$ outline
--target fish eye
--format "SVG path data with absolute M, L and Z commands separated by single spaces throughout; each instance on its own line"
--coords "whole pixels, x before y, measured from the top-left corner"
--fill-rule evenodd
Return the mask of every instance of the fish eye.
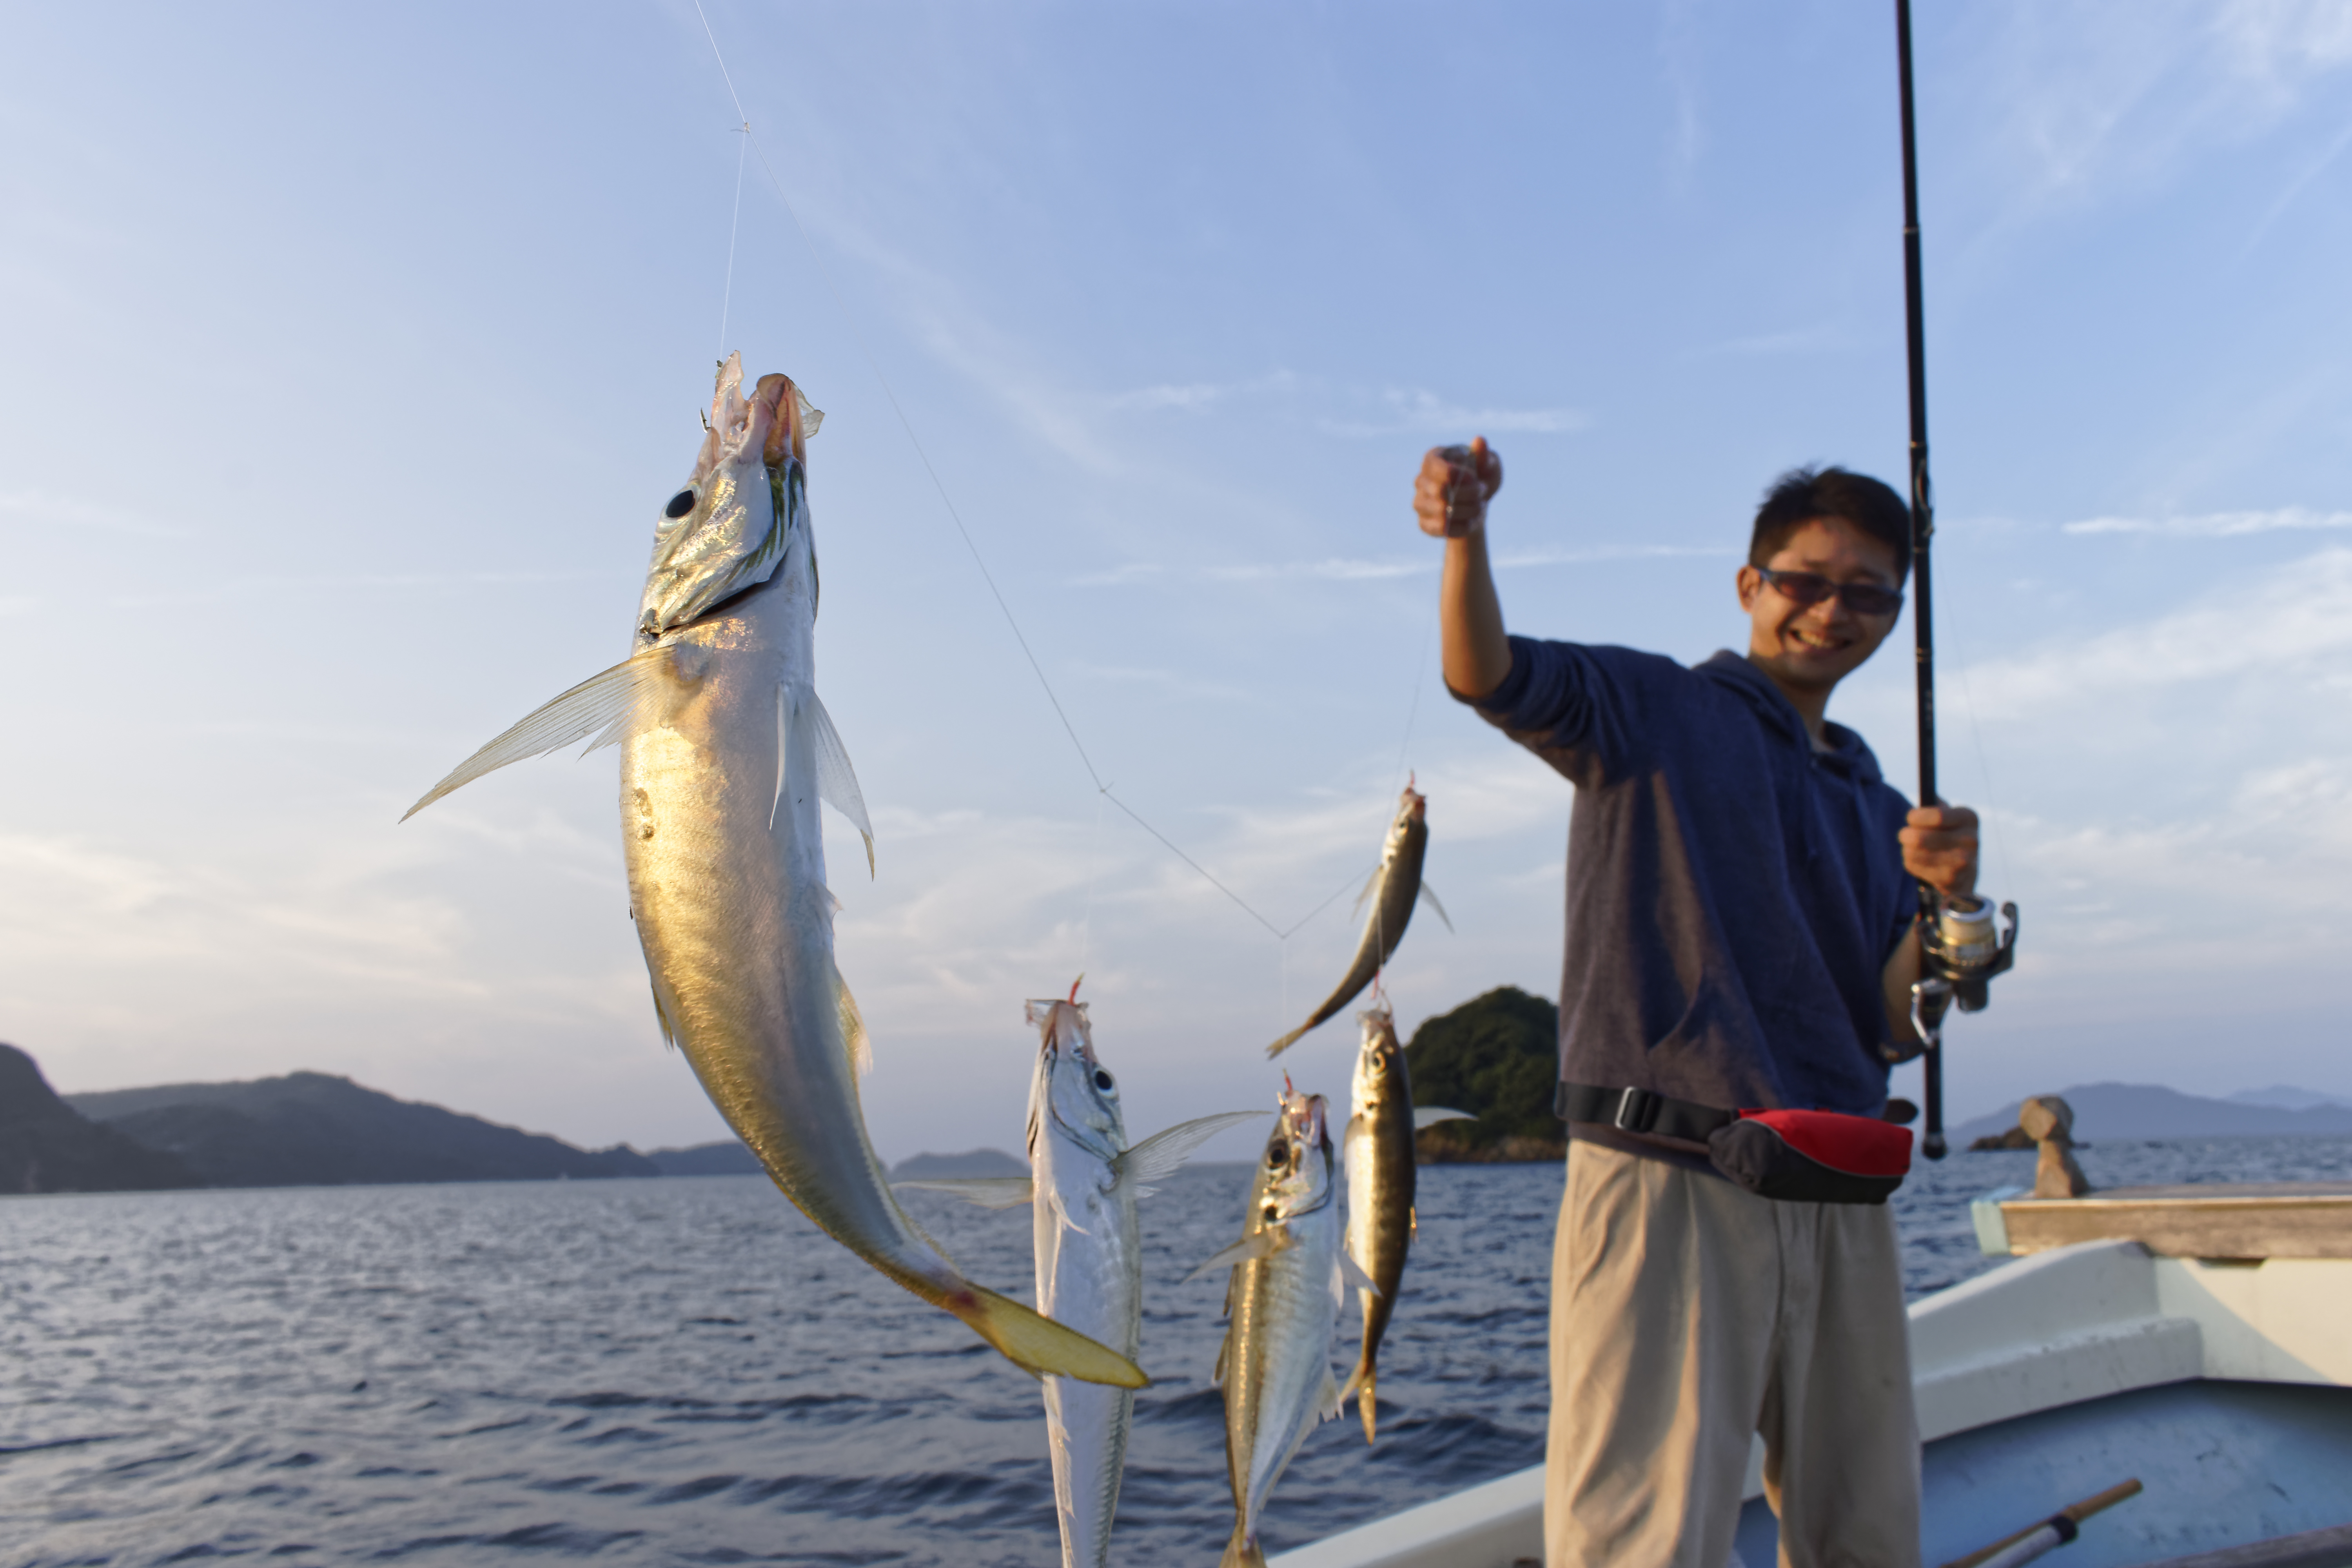
M 693 509 L 696 503 L 696 495 L 690 489 L 679 490 L 667 503 L 664 514 L 667 519 L 677 520 L 687 516 Z
M 1115 1081 L 1111 1074 L 1098 1067 L 1094 1073 L 1094 1082 L 1097 1089 L 1108 1092 L 1113 1089 Z

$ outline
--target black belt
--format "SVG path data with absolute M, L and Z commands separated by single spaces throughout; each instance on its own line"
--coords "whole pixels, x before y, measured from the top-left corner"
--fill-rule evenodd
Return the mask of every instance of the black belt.
M 1562 1081 L 1556 1090 L 1555 1111 L 1560 1121 L 1603 1125 L 1629 1132 L 1667 1137 L 1704 1144 L 1715 1131 L 1739 1120 L 1738 1112 L 1669 1098 L 1649 1090 L 1632 1088 L 1604 1088 Z

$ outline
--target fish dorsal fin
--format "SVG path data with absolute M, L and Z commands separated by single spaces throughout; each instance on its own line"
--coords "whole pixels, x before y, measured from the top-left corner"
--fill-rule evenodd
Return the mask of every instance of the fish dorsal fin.
M 837 1016 L 845 1045 L 855 1070 L 860 1077 L 870 1073 L 874 1064 L 872 1046 L 860 1012 L 849 989 L 836 966 L 835 975 Z
M 1477 1120 L 1474 1114 L 1444 1107 L 1424 1107 L 1415 1109 L 1413 1119 L 1414 1130 L 1418 1131 L 1433 1125 L 1454 1120 Z
M 1417 895 L 1419 901 L 1426 903 L 1451 932 L 1454 931 L 1449 917 L 1431 886 L 1425 881 L 1420 885 Z
M 870 878 L 875 874 L 874 836 L 868 814 L 846 750 L 819 697 L 812 688 L 803 693 L 802 711 L 809 740 L 814 748 L 814 770 L 820 799 L 835 807 L 860 832 L 868 858 Z
M 1221 1344 L 1209 1379 L 1211 1386 L 1222 1388 L 1224 1384 L 1231 1337 L 1230 1331 Z
M 1220 1268 L 1226 1268 L 1268 1257 L 1280 1248 L 1283 1233 L 1276 1229 L 1265 1229 L 1253 1232 L 1208 1258 L 1190 1274 L 1183 1282 L 1188 1284 Z
M 912 1179 L 891 1183 L 894 1191 L 916 1189 L 948 1193 L 975 1205 L 993 1210 L 1009 1209 L 1034 1202 L 1034 1185 L 1032 1177 L 952 1178 Z
M 1203 1143 L 1220 1132 L 1262 1118 L 1268 1113 L 1261 1111 L 1240 1111 L 1210 1116 L 1175 1125 L 1127 1150 L 1112 1163 L 1117 1181 L 1131 1184 L 1138 1197 L 1149 1195 L 1153 1189 L 1149 1184 L 1163 1180 L 1173 1174 Z
M 623 740 L 657 710 L 655 700 L 677 676 L 670 646 L 654 646 L 553 698 L 488 742 L 455 768 L 404 814 L 403 821 L 436 801 L 491 771 L 593 737 L 590 750 Z

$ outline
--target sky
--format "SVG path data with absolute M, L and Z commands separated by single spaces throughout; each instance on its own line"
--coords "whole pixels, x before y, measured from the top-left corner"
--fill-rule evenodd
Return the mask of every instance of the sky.
M 824 588 L 817 676 L 873 810 L 878 872 L 829 818 L 840 958 L 877 1043 L 865 1105 L 881 1153 L 1018 1144 L 1033 1041 L 1021 1002 L 1084 984 L 1133 1132 L 1271 1100 L 1264 1047 L 1330 988 L 1356 941 L 1349 910 L 1409 769 L 1431 800 L 1428 874 L 1455 927 L 1417 920 L 1388 978 L 1405 1027 L 1502 984 L 1556 992 L 1569 785 L 1444 695 L 1431 645 L 1437 553 L 1408 510 L 1423 449 L 1483 432 L 1507 464 L 1491 525 L 1513 629 L 1699 658 L 1745 638 L 1731 584 L 1758 495 L 1785 468 L 1836 460 L 1902 482 L 1906 421 L 1892 6 L 1673 0 L 1644 5 L 748 4 L 443 5 L 9 6 L 0 104 L 0 622 L 14 647 L 0 805 L 0 1028 L 67 1091 L 317 1069 L 591 1145 L 698 1143 L 724 1129 L 656 1027 L 621 875 L 613 752 L 510 767 L 401 825 L 404 807 L 483 739 L 625 653 L 654 517 L 690 465 L 718 353 L 793 374 L 827 416 L 809 459 Z M 1916 27 L 1945 795 L 1986 814 L 1986 889 L 2023 907 L 2019 965 L 1948 1037 L 1951 1120 L 2068 1084 L 2121 1079 L 2216 1094 L 2279 1082 L 2352 1095 L 2343 988 L 2352 879 L 2352 10 L 2283 0 L 1919 0 Z M 1906 626 L 1832 704 L 1907 792 L 1916 778 Z M 1344 1096 L 1354 1030 L 1337 1022 L 1284 1058 L 1303 1087 Z M 1106 802 L 1096 776 L 1226 890 Z

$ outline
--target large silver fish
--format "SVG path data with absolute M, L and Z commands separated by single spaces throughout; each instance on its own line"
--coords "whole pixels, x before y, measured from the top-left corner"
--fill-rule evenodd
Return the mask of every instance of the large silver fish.
M 1213 1377 L 1223 1392 L 1229 1481 L 1236 1521 L 1220 1568 L 1263 1568 L 1265 1560 L 1257 1540 L 1258 1521 L 1273 1488 L 1315 1424 L 1339 1415 L 1341 1394 L 1331 1375 L 1330 1357 L 1345 1289 L 1370 1283 L 1344 1252 L 1324 1097 L 1285 1091 L 1276 1127 L 1255 1170 L 1243 1239 L 1206 1261 L 1196 1274 L 1232 1264 L 1226 1303 L 1229 1325 Z
M 1401 942 L 1417 902 L 1426 901 L 1451 931 L 1451 921 L 1434 894 L 1421 879 L 1427 842 L 1426 799 L 1408 783 L 1385 840 L 1381 860 L 1358 902 L 1369 900 L 1370 907 L 1355 957 L 1339 984 L 1301 1026 L 1274 1042 L 1265 1052 L 1271 1059 L 1301 1037 L 1339 1013 L 1381 973 Z
M 1227 1113 L 1184 1122 L 1129 1148 L 1116 1081 L 1093 1051 L 1087 1006 L 1071 999 L 1030 1001 L 1027 1017 L 1042 1032 L 1029 1104 L 1027 1144 L 1032 1177 L 901 1182 L 897 1185 L 953 1192 L 988 1208 L 1032 1205 L 1038 1310 L 1133 1359 L 1139 1351 L 1142 1288 L 1137 1204 L 1208 1139 L 1265 1112 Z M 1048 1376 L 1044 1390 L 1064 1568 L 1105 1568 L 1132 1417 L 1133 1393 Z
M 1349 1256 L 1372 1283 L 1357 1290 L 1363 1316 L 1358 1364 L 1340 1394 L 1356 1394 L 1368 1444 L 1375 1437 L 1377 1353 L 1396 1301 L 1410 1247 L 1416 1232 L 1417 1131 L 1439 1121 L 1466 1118 L 1466 1113 L 1445 1108 L 1414 1108 L 1407 1062 L 1389 1008 L 1383 1004 L 1359 1015 L 1362 1040 L 1351 1084 L 1351 1112 L 1341 1143 L 1348 1198 L 1344 1244 Z
M 908 1219 L 889 1190 L 863 1124 L 856 1076 L 868 1054 L 863 1026 L 836 968 L 819 818 L 820 797 L 845 812 L 865 837 L 871 864 L 871 831 L 848 759 L 813 684 L 817 568 L 805 489 L 805 440 L 820 418 L 784 376 L 768 376 L 744 399 L 739 355 L 721 366 L 701 448 L 690 475 L 662 510 L 629 658 L 557 698 L 477 752 L 410 809 L 411 813 L 492 769 L 582 740 L 622 746 L 621 819 L 632 906 L 663 1033 L 681 1048 L 711 1100 L 786 1195 L 822 1229 L 903 1288 L 955 1315 L 1024 1369 L 1135 1388 L 1147 1381 L 1131 1360 L 965 1279 Z

